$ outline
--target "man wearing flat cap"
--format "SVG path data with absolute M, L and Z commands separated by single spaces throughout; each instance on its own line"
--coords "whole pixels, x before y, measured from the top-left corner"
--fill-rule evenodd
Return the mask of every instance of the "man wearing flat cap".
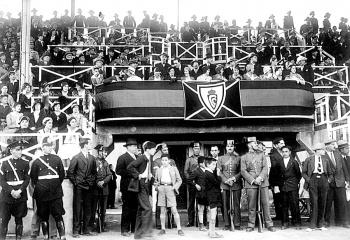
M 144 153 L 135 160 L 130 163 L 127 168 L 133 179 L 139 180 L 139 192 L 137 193 L 138 201 L 138 205 L 136 218 L 134 239 L 138 239 L 148 237 L 152 237 L 152 229 L 153 225 L 152 218 L 152 205 L 149 197 L 152 193 L 152 185 L 154 181 L 154 178 L 152 174 L 153 164 L 153 157 L 156 151 L 156 143 L 148 141 L 143 144 Z
M 37 214 L 41 221 L 41 225 L 44 239 L 48 239 L 52 236 L 49 236 L 49 216 L 52 215 L 55 220 L 60 239 L 65 239 L 65 227 L 62 216 L 66 213 L 63 207 L 63 194 L 62 183 L 65 176 L 64 167 L 61 159 L 57 155 L 51 154 L 54 145 L 53 144 L 49 137 L 44 137 L 42 144 L 43 156 L 35 159 L 31 167 L 30 175 L 34 188 L 33 197 L 36 201 L 37 207 Z
M 305 180 L 304 189 L 309 190 L 310 196 L 312 209 L 312 213 L 311 217 L 310 226 L 306 231 L 312 231 L 316 229 L 316 227 L 322 230 L 327 230 L 324 226 L 324 219 L 325 209 L 327 197 L 327 192 L 329 188 L 329 183 L 333 181 L 333 176 L 331 167 L 329 162 L 325 155 L 325 145 L 322 143 L 316 143 L 311 149 L 316 152 L 314 155 L 307 158 L 306 159 L 303 165 L 302 176 Z
M 325 213 L 325 226 L 328 227 L 330 226 L 331 218 L 331 213 L 332 205 L 334 202 L 334 211 L 335 215 L 334 219 L 335 225 L 350 228 L 345 218 L 345 214 L 346 196 L 345 188 L 346 184 L 349 184 L 349 173 L 345 164 L 344 160 L 339 151 L 336 150 L 336 141 L 331 139 L 325 142 L 326 148 L 326 152 L 325 156 L 327 159 L 329 161 L 333 176 L 332 180 L 329 184 L 329 188 L 327 194 L 327 199 Z
M 274 232 L 275 230 L 271 219 L 270 212 L 269 199 L 268 188 L 269 184 L 268 177 L 268 168 L 267 161 L 262 150 L 261 152 L 257 143 L 256 137 L 247 137 L 247 145 L 249 150 L 246 154 L 241 157 L 241 173 L 245 181 L 245 188 L 247 192 L 248 200 L 248 225 L 247 232 L 251 232 L 254 230 L 256 217 L 256 210 L 257 204 L 262 204 L 261 205 L 264 215 L 264 219 L 266 226 L 269 231 Z M 257 203 L 258 199 L 258 191 L 260 191 L 260 198 L 261 202 Z
M 98 156 L 96 157 L 96 161 L 97 171 L 95 184 L 93 186 L 93 195 L 94 195 L 92 203 L 92 216 L 90 222 L 90 226 L 95 226 L 95 215 L 98 205 L 99 209 L 100 227 L 102 232 L 106 232 L 105 225 L 105 218 L 107 205 L 107 201 L 109 192 L 108 188 L 108 184 L 112 177 L 110 170 L 109 165 L 105 158 L 107 157 L 107 150 L 103 145 L 99 144 L 94 148 L 97 152 Z
M 122 206 L 121 227 L 121 236 L 128 236 L 135 231 L 135 227 L 137 208 L 136 210 L 137 202 L 137 193 L 132 192 L 127 190 L 132 176 L 127 169 L 128 165 L 132 162 L 136 160 L 137 150 L 137 143 L 135 139 L 128 138 L 124 147 L 126 147 L 126 152 L 118 158 L 116 167 L 115 172 L 116 174 L 121 176 L 120 185 L 120 190 L 122 194 L 122 202 L 123 202 Z
M 350 157 L 348 156 L 349 154 L 349 144 L 348 142 L 343 140 L 339 140 L 337 143 L 339 152 L 340 152 L 343 159 L 348 172 L 350 173 Z M 346 204 L 346 220 L 349 225 L 350 222 L 350 201 L 347 201 Z M 350 185 L 346 186 L 349 187 L 349 186 Z
M 92 235 L 90 225 L 89 227 L 90 218 L 93 217 L 91 211 L 91 207 L 93 195 L 93 187 L 96 181 L 96 176 L 97 172 L 96 161 L 94 157 L 89 153 L 89 138 L 80 138 L 79 143 L 81 150 L 77 155 L 73 156 L 71 161 L 67 172 L 67 176 L 73 184 L 74 188 L 73 205 L 73 237 L 79 237 L 79 232 L 81 220 L 83 221 L 83 235 Z M 83 207 L 83 219 L 82 219 L 80 214 Z
M 23 232 L 23 223 L 22 218 L 27 215 L 27 187 L 30 181 L 29 172 L 29 162 L 22 158 L 22 147 L 28 143 L 25 141 L 21 140 L 19 141 L 15 141 L 9 144 L 8 148 L 11 155 L 9 159 L 2 162 L 0 169 L 0 185 L 2 189 L 0 193 L 1 217 L 0 239 L 6 239 L 8 228 L 8 224 L 12 216 L 14 215 L 16 227 L 15 231 L 16 235 L 16 239 L 21 239 Z

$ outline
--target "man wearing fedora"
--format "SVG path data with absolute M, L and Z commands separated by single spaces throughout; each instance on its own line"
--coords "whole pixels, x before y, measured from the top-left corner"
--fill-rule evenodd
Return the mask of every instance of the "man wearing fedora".
M 311 200 L 312 212 L 310 226 L 306 231 L 312 231 L 316 229 L 316 227 L 322 230 L 327 230 L 323 225 L 324 221 L 324 217 L 327 197 L 327 192 L 329 188 L 329 183 L 333 181 L 332 169 L 328 160 L 325 155 L 325 145 L 322 143 L 316 143 L 311 149 L 316 152 L 314 155 L 307 158 L 306 159 L 303 165 L 302 176 L 305 180 L 304 188 L 309 190 Z
M 89 138 L 80 138 L 79 143 L 81 150 L 78 154 L 73 157 L 71 161 L 67 172 L 67 176 L 73 184 L 74 188 L 73 205 L 73 237 L 79 237 L 79 232 L 81 220 L 83 220 L 83 235 L 94 235 L 91 231 L 89 224 L 92 213 L 91 214 L 92 207 L 91 207 L 93 195 L 92 192 L 96 179 L 97 169 L 96 164 L 95 157 L 89 153 Z M 81 210 L 83 210 L 83 219 L 81 219 Z
M 348 156 L 349 154 L 349 143 L 343 140 L 341 140 L 337 142 L 339 152 L 340 152 L 343 159 L 348 172 L 350 173 L 350 157 Z M 346 215 L 345 219 L 347 222 L 348 225 L 350 222 L 350 201 L 347 201 L 346 204 Z M 350 187 L 349 184 L 345 187 L 348 189 Z
M 159 68 L 158 69 L 161 73 L 161 77 L 162 75 L 164 79 L 168 79 L 169 75 L 168 73 L 169 69 L 171 66 L 168 62 L 168 58 L 169 58 L 168 54 L 163 52 L 160 56 L 160 60 L 162 61 L 156 64 L 155 63 L 155 68 Z
M 135 231 L 135 227 L 137 208 L 136 209 L 137 203 L 137 193 L 128 191 L 128 187 L 132 176 L 127 169 L 128 165 L 132 162 L 136 160 L 137 148 L 137 143 L 135 139 L 129 138 L 124 146 L 127 151 L 118 158 L 116 167 L 115 172 L 116 174 L 121 176 L 120 185 L 120 190 L 122 194 L 122 205 L 121 228 L 121 236 L 128 236 Z
M 345 209 L 346 198 L 345 185 L 349 183 L 349 174 L 346 166 L 344 160 L 339 151 L 336 150 L 336 140 L 330 139 L 325 143 L 326 147 L 326 152 L 325 156 L 329 162 L 333 176 L 332 180 L 329 184 L 329 188 L 327 193 L 327 197 L 325 213 L 325 226 L 328 227 L 330 226 L 330 222 L 332 205 L 334 202 L 335 224 L 338 226 L 342 226 L 350 229 L 350 226 L 346 222 L 344 209 Z
M 267 229 L 272 232 L 275 232 L 271 218 L 270 213 L 269 199 L 268 188 L 269 184 L 268 177 L 268 168 L 267 161 L 265 157 L 263 152 L 259 150 L 259 147 L 257 143 L 256 137 L 247 137 L 247 145 L 249 150 L 246 154 L 241 157 L 241 173 L 245 181 L 245 188 L 247 193 L 248 199 L 248 227 L 245 231 L 250 232 L 254 231 L 256 216 L 256 210 L 257 204 L 261 204 L 262 209 L 264 214 L 264 219 Z M 260 203 L 257 203 L 258 199 L 258 192 L 260 189 Z
M 22 147 L 28 143 L 22 140 L 20 141 L 15 141 L 9 144 L 7 148 L 11 154 L 10 158 L 2 163 L 0 167 L 0 185 L 2 189 L 0 193 L 0 203 L 1 209 L 0 216 L 1 220 L 0 235 L 0 239 L 6 239 L 8 228 L 8 224 L 12 216 L 14 216 L 16 226 L 15 231 L 16 235 L 16 239 L 21 239 L 23 232 L 23 223 L 22 218 L 27 215 L 27 187 L 30 181 L 29 172 L 29 162 L 22 158 Z
M 298 56 L 296 63 L 298 66 L 302 66 L 301 67 L 297 69 L 297 73 L 301 75 L 305 81 L 310 83 L 313 84 L 314 82 L 314 72 L 312 67 L 310 66 L 312 65 L 307 64 L 307 58 L 302 56 Z

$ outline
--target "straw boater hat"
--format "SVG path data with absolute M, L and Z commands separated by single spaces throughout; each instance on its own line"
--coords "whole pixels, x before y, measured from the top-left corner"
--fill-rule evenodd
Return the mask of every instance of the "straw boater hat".
M 312 148 L 313 151 L 320 150 L 325 148 L 325 144 L 323 143 L 317 143 L 313 145 Z

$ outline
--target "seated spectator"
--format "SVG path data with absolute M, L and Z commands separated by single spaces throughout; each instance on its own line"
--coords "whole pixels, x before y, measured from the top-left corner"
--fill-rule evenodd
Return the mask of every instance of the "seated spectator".
M 8 94 L 10 94 L 15 102 L 16 100 L 17 102 L 19 90 L 19 79 L 16 78 L 15 72 L 11 71 L 13 72 L 9 72 L 9 82 L 7 83 L 8 89 Z
M 24 83 L 22 88 L 21 93 L 19 96 L 19 102 L 21 105 L 21 110 L 24 115 L 28 115 L 31 111 L 31 99 L 33 95 L 32 90 L 32 86 L 28 83 Z
M 271 69 L 271 67 L 269 66 L 264 66 L 263 69 L 263 73 L 260 77 L 261 80 L 273 80 L 273 75 Z
M 76 119 L 78 128 L 83 129 L 83 125 L 86 120 L 86 118 L 81 114 L 79 110 L 79 106 L 76 104 L 72 104 L 71 109 L 72 109 L 72 113 L 68 116 L 70 117 L 74 117 Z
M 164 79 L 161 71 L 157 66 L 154 70 L 153 76 L 150 77 L 149 80 L 153 80 L 158 81 L 165 80 L 167 79 Z M 165 74 L 168 75 L 168 74 L 169 73 Z
M 122 75 L 125 74 L 126 80 L 127 81 L 141 81 L 143 80 L 139 77 L 135 75 L 135 68 L 134 68 L 130 66 L 129 66 L 127 70 L 124 72 L 123 73 L 121 72 Z
M 103 84 L 104 80 L 104 79 L 103 75 L 101 71 L 98 67 L 94 67 L 93 70 L 93 75 L 91 76 L 91 80 L 92 84 L 96 86 L 97 85 Z
M 7 115 L 12 111 L 10 106 L 8 104 L 8 96 L 6 95 L 1 95 L 0 98 L 0 131 L 3 131 L 7 124 L 6 119 Z
M 301 75 L 297 73 L 296 66 L 294 65 L 290 65 L 291 69 L 289 75 L 286 76 L 285 80 L 289 80 L 296 81 L 298 84 L 305 85 L 305 81 Z
M 67 82 L 62 82 L 61 85 L 61 90 L 59 94 L 58 101 L 60 104 L 61 108 L 64 108 L 71 103 L 72 99 L 70 98 L 72 95 L 70 91 L 69 90 L 70 88 Z
M 242 76 L 241 76 L 239 67 L 237 64 L 233 69 L 233 73 L 230 77 L 229 80 L 231 81 L 242 80 Z
M 192 80 L 196 80 L 192 77 L 191 77 L 189 73 L 190 71 L 189 67 L 185 67 L 184 70 L 184 75 L 182 78 L 181 76 L 181 80 L 187 81 Z
M 6 95 L 8 98 L 8 105 L 12 108 L 14 106 L 15 102 L 13 98 L 9 93 L 8 95 L 8 86 L 6 84 L 2 84 L 1 86 L 1 90 L 0 95 Z
M 203 74 L 203 72 L 199 67 L 199 62 L 197 60 L 193 60 L 191 64 L 192 68 L 190 72 L 190 76 L 194 78 L 196 80 L 199 76 Z
M 178 76 L 176 76 L 176 72 L 174 67 L 170 67 L 169 70 L 168 76 L 169 74 L 169 80 L 172 82 L 176 82 L 181 78 Z
M 63 61 L 63 52 L 57 47 L 56 46 L 53 50 L 53 52 L 51 54 L 51 63 L 54 65 L 62 65 Z
M 260 80 L 258 76 L 254 73 L 254 66 L 253 64 L 249 64 L 247 65 L 246 66 L 246 74 L 243 75 L 243 79 L 246 80 Z
M 164 53 L 163 52 L 160 56 L 160 58 L 161 62 L 156 64 L 155 63 L 155 68 L 156 68 L 161 72 L 161 76 L 163 76 L 163 78 L 167 79 L 168 75 L 168 71 L 171 66 L 168 62 L 168 58 L 169 58 L 168 54 Z
M 64 57 L 64 59 L 62 65 L 66 66 L 70 66 L 75 64 L 75 60 L 72 52 L 67 52 Z
M 139 63 L 138 59 L 132 59 L 129 61 L 129 65 L 135 69 L 135 75 L 141 78 L 142 80 L 144 77 L 144 75 L 140 69 L 138 69 Z
M 183 66 L 181 64 L 180 58 L 174 58 L 173 63 L 173 65 L 172 65 L 174 68 L 176 77 L 181 78 L 183 76 L 184 76 L 183 70 Z
M 218 64 L 215 69 L 216 73 L 217 74 L 213 76 L 212 79 L 215 80 L 227 81 L 227 80 L 224 76 L 224 69 L 223 65 L 219 64 Z
M 30 123 L 29 128 L 33 131 L 37 132 L 42 126 L 42 120 L 47 116 L 44 110 L 43 112 L 42 109 L 43 105 L 42 105 L 41 101 L 35 101 L 32 108 L 33 110 L 29 115 Z
M 258 76 L 259 76 L 263 73 L 262 68 L 260 64 L 258 64 L 258 59 L 256 54 L 255 53 L 251 53 L 249 57 L 249 64 L 253 66 L 254 74 Z
M 19 126 L 19 122 L 23 115 L 23 114 L 21 111 L 21 104 L 19 103 L 15 103 L 13 111 L 8 114 L 6 118 L 7 126 L 6 131 L 9 132 L 15 132 Z
M 313 86 L 314 80 L 314 72 L 312 66 L 307 64 L 306 61 L 307 60 L 305 57 L 301 56 L 298 56 L 296 64 L 302 67 L 297 71 L 305 81 L 311 83 Z
M 198 76 L 196 80 L 201 81 L 206 81 L 210 82 L 212 79 L 212 77 L 210 75 L 210 70 L 207 66 L 203 66 L 205 67 L 202 67 L 201 71 L 205 72 L 202 75 Z
M 227 60 L 227 64 L 225 68 L 224 69 L 224 74 L 223 74 L 226 79 L 230 79 L 232 74 L 233 74 L 234 68 L 236 67 L 237 63 L 237 59 L 233 58 L 234 57 L 229 57 Z
M 56 132 L 63 132 L 66 127 L 67 123 L 67 118 L 65 113 L 61 111 L 60 104 L 59 102 L 54 102 L 53 106 L 52 107 L 53 110 L 50 116 L 53 121 L 53 130 Z
M 29 127 L 30 120 L 28 116 L 23 115 L 20 119 L 19 122 L 19 128 L 14 132 L 17 133 L 34 133 Z M 34 146 L 37 142 L 37 140 L 35 136 L 16 136 L 15 139 L 16 141 L 21 140 L 27 141 L 29 143 L 29 147 L 32 146 Z

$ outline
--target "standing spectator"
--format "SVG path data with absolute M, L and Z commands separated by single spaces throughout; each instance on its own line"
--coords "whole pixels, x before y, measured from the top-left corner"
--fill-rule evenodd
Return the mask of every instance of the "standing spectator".
M 71 161 L 67 172 L 67 176 L 73 184 L 74 188 L 73 205 L 73 237 L 79 237 L 79 227 L 82 219 L 83 221 L 83 231 L 84 235 L 94 235 L 88 225 L 92 216 L 91 209 L 91 204 L 93 196 L 92 193 L 92 187 L 96 180 L 96 161 L 94 157 L 89 153 L 89 139 L 85 138 L 80 138 L 79 143 L 81 150 L 78 154 L 73 157 Z M 81 211 L 83 207 L 83 216 L 81 220 Z
M 0 95 L 0 130 L 3 131 L 7 124 L 6 119 L 8 114 L 12 111 L 10 106 L 8 104 L 8 96 L 6 95 Z
M 294 29 L 294 23 L 293 16 L 291 16 L 291 12 L 290 10 L 288 11 L 286 16 L 284 16 L 283 28 L 285 29 L 283 29 L 285 32 L 285 38 L 288 39 L 291 33 Z
M 257 204 L 261 204 L 264 215 L 264 220 L 268 230 L 272 232 L 276 232 L 275 231 L 270 215 L 268 191 L 269 182 L 268 181 L 268 170 L 267 161 L 265 157 L 263 152 L 260 151 L 255 137 L 247 137 L 247 143 L 249 150 L 246 154 L 241 157 L 241 173 L 245 181 L 245 188 L 247 192 L 248 200 L 248 225 L 247 232 L 251 232 L 254 230 L 256 217 L 256 208 Z M 258 203 L 258 192 L 260 189 L 260 201 L 262 202 Z
M 18 97 L 19 87 L 19 80 L 17 79 L 14 71 L 11 71 L 9 74 L 9 82 L 7 84 L 8 88 L 8 92 L 12 97 L 15 100 L 13 101 L 17 101 Z
M 311 31 L 315 36 L 318 32 L 319 28 L 318 20 L 319 19 L 315 18 L 315 12 L 313 11 L 311 11 L 309 16 L 308 19 L 309 23 L 310 21 L 311 27 Z
M 130 231 L 131 233 L 135 232 L 136 213 L 137 199 L 137 193 L 128 191 L 128 187 L 130 183 L 132 176 L 127 169 L 128 165 L 136 160 L 137 148 L 137 143 L 135 139 L 127 139 L 126 144 L 123 146 L 126 147 L 126 153 L 123 154 L 118 158 L 115 173 L 121 176 L 120 185 L 120 190 L 122 194 L 122 202 L 123 202 L 122 206 L 121 227 L 121 235 L 126 237 L 130 236 Z M 114 206 L 114 200 L 113 203 Z
M 133 16 L 132 17 L 132 13 L 130 9 L 128 12 L 128 15 L 124 17 L 123 24 L 123 25 L 125 29 L 125 33 L 128 34 L 133 33 L 134 31 L 135 26 L 136 28 L 136 22 Z
M 289 220 L 289 208 L 292 216 L 292 223 L 297 229 L 301 229 L 301 220 L 299 206 L 298 186 L 301 178 L 301 174 L 299 165 L 297 161 L 291 157 L 291 148 L 288 146 L 283 146 L 281 149 L 283 157 L 283 162 L 280 162 L 281 166 L 280 170 L 281 182 L 281 188 L 278 190 L 281 191 L 282 207 L 282 229 L 288 228 Z
M 302 176 L 305 180 L 304 188 L 309 190 L 310 195 L 311 199 L 312 213 L 311 219 L 310 226 L 306 231 L 311 231 L 316 230 L 316 227 L 322 230 L 327 230 L 324 226 L 324 219 L 325 209 L 327 198 L 327 192 L 329 188 L 329 182 L 333 181 L 332 171 L 329 162 L 324 155 L 325 153 L 325 145 L 322 143 L 316 143 L 311 150 L 315 151 L 315 155 L 311 156 L 306 159 L 304 163 L 302 172 Z
M 334 211 L 335 215 L 334 220 L 336 226 L 342 226 L 346 228 L 350 228 L 350 227 L 347 223 L 344 209 L 346 208 L 346 199 L 345 186 L 349 184 L 350 177 L 343 159 L 339 151 L 336 150 L 336 140 L 330 140 L 325 143 L 326 147 L 326 152 L 325 156 L 330 164 L 331 171 L 333 176 L 331 182 L 329 182 L 329 188 L 327 194 L 327 198 L 325 212 L 325 227 L 330 227 L 332 206 L 334 201 Z
M 343 167 L 346 167 L 348 172 L 350 172 L 350 157 L 348 156 L 349 154 L 349 146 L 348 142 L 344 141 L 345 140 L 341 140 L 337 142 L 338 148 L 341 154 L 343 159 L 344 159 L 345 166 Z M 350 201 L 347 201 L 346 204 L 346 219 L 349 224 L 350 221 Z
M 61 85 L 61 90 L 58 95 L 59 95 L 58 99 L 58 103 L 59 101 L 61 107 L 64 108 L 71 103 L 72 99 L 71 97 L 72 97 L 70 92 L 69 90 L 69 86 L 67 82 L 62 82 Z
M 82 15 L 82 11 L 79 7 L 77 11 L 78 13 L 78 14 L 74 16 L 74 17 L 72 21 L 71 26 L 75 28 L 76 32 L 76 34 L 83 34 L 84 32 L 84 28 L 86 25 L 86 20 L 85 16 Z
M 107 203 L 107 208 L 114 209 L 115 209 L 115 193 L 117 184 L 116 183 L 117 177 L 115 171 L 113 169 L 113 165 L 111 164 L 109 164 L 109 168 L 111 173 L 111 179 L 108 183 L 108 193 L 109 191 Z
M 329 12 L 327 12 L 324 17 L 323 24 L 323 29 L 326 33 L 330 31 L 331 31 L 331 27 L 332 27 L 330 22 L 329 19 L 331 15 Z
M 128 165 L 127 169 L 132 176 L 132 178 L 139 181 L 139 191 L 137 195 L 138 199 L 138 204 L 135 227 L 135 231 L 134 238 L 137 239 L 145 237 L 152 237 L 152 224 L 153 226 L 152 217 L 152 207 L 150 201 L 151 189 L 152 183 L 154 179 L 151 172 L 152 172 L 153 156 L 156 151 L 156 145 L 154 142 L 146 141 L 143 146 L 145 152 L 134 161 L 133 161 Z

